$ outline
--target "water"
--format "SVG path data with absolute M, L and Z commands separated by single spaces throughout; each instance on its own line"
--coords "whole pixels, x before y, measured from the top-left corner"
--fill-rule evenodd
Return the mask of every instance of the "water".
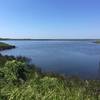
M 100 45 L 98 44 L 92 43 L 92 41 L 13 41 L 9 40 L 11 41 L 3 41 L 7 43 L 16 45 L 16 49 L 14 49 L 2 51 L 0 52 L 4 55 L 12 55 L 17 56 L 22 55 L 20 56 L 25 56 L 32 59 L 31 63 L 35 64 L 36 66 L 41 68 L 43 72 L 44 71 L 49 72 L 54 72 L 62 74 L 71 75 L 75 75 L 85 79 L 96 79 L 100 77 Z

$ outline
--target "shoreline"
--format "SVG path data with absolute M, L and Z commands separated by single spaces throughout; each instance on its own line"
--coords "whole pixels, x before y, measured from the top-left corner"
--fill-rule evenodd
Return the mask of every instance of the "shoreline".
M 0 51 L 11 49 L 16 48 L 16 46 L 12 45 L 2 42 L 0 42 Z
M 64 39 L 60 38 L 56 39 L 51 39 L 53 38 L 49 39 L 48 38 L 46 39 L 37 39 L 39 38 L 35 39 L 30 39 L 26 38 L 26 39 L 21 38 L 23 39 L 10 38 L 0 38 L 0 41 L 12 40 L 10 41 L 14 40 L 18 40 L 25 41 L 23 40 L 36 41 L 96 41 L 100 40 L 100 39 L 94 39 L 96 38 L 90 39 L 86 38 L 88 39 L 82 38 L 84 39 L 77 39 L 79 38 L 75 39 Z
M 100 41 L 96 41 L 93 43 L 100 44 Z

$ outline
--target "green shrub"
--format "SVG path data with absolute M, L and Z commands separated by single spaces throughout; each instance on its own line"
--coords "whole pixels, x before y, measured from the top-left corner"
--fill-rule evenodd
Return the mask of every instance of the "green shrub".
M 32 69 L 32 65 L 28 65 L 24 62 L 15 60 L 10 60 L 12 61 L 8 61 L 3 65 L 5 66 L 0 67 L 0 73 L 2 77 L 0 79 L 0 100 L 100 100 L 100 90 L 99 92 L 100 85 L 100 81 L 98 80 L 81 80 L 77 78 L 72 77 L 66 78 L 59 75 L 60 76 L 54 75 L 54 78 L 51 74 L 49 75 L 45 74 L 41 75 L 43 74 L 39 71 L 33 66 L 33 68 Z

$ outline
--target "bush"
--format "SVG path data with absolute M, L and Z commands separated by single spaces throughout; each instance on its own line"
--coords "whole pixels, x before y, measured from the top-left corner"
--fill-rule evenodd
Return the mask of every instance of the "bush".
M 4 65 L 1 67 L 0 68 L 0 77 L 1 75 L 0 82 L 0 100 L 100 100 L 100 81 L 98 80 L 81 80 L 77 78 L 72 77 L 66 78 L 62 76 L 58 75 L 58 76 L 54 74 L 43 74 L 34 67 L 34 65 L 31 65 L 25 63 L 25 62 L 14 60 L 10 60 L 12 61 L 6 61 Z M 33 68 L 31 67 L 33 66 Z

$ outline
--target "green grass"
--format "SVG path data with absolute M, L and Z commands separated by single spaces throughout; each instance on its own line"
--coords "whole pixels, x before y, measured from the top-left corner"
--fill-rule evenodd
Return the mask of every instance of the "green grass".
M 11 48 L 15 48 L 15 46 L 7 44 L 7 43 L 0 42 L 0 50 L 11 49 Z
M 9 46 L 11 45 L 1 42 L 0 43 L 0 47 L 5 46 Z
M 78 78 L 74 77 L 63 76 L 52 74 L 47 74 L 43 73 L 33 65 L 30 65 L 20 58 L 21 59 L 15 59 L 14 57 L 4 56 L 1 55 L 0 66 L 0 100 L 100 100 L 100 81 L 98 80 L 82 80 Z
M 100 44 L 100 39 L 98 39 L 93 43 Z

